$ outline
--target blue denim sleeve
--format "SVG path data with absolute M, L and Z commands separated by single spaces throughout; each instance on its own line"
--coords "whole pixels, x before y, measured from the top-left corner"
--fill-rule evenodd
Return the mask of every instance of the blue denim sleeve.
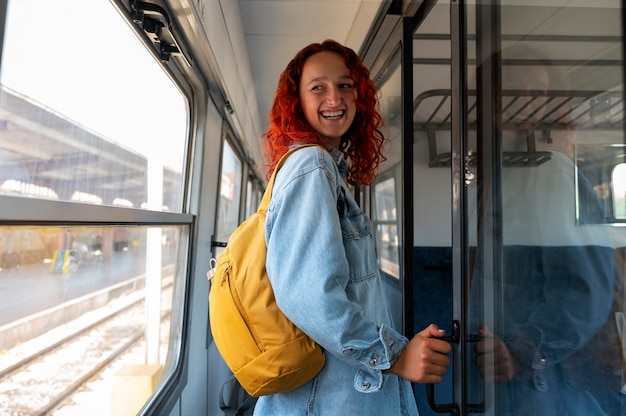
M 307 148 L 293 154 L 278 173 L 266 220 L 266 239 L 268 250 L 266 264 L 278 305 L 288 318 L 331 354 L 356 367 L 355 387 L 369 392 L 379 389 L 382 384 L 382 370 L 388 369 L 405 347 L 408 340 L 392 328 L 391 321 L 384 322 L 388 309 L 379 276 L 366 276 L 362 279 L 355 279 L 350 268 L 344 245 L 342 230 L 337 210 L 337 202 L 342 179 L 331 156 L 321 149 Z

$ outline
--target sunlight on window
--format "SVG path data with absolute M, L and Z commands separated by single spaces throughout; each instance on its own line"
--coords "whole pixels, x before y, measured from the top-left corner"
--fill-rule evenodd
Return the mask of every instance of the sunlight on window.
M 85 203 L 101 205 L 103 201 L 102 198 L 96 195 L 88 193 L 76 191 L 72 195 L 71 199 L 70 200 L 74 202 L 81 202 Z
M 0 187 L 0 193 L 6 193 L 19 194 L 23 196 L 34 197 L 46 199 L 58 199 L 58 194 L 49 188 L 30 183 L 23 182 L 18 180 L 8 179 Z
M 615 217 L 622 219 L 626 218 L 626 163 L 622 163 L 617 165 L 613 171 L 612 178 L 613 189 L 614 205 L 614 209 Z

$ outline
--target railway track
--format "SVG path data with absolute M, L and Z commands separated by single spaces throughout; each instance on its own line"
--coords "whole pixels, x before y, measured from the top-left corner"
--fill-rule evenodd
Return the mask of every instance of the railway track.
M 84 325 L 80 325 L 69 330 L 53 342 L 48 343 L 40 350 L 27 354 L 11 365 L 0 370 L 0 414 L 15 416 L 30 415 L 28 416 L 51 415 L 66 403 L 72 404 L 72 396 L 89 384 L 100 378 L 103 372 L 112 368 L 114 362 L 143 343 L 145 322 L 144 297 L 141 290 L 128 295 L 114 306 L 102 312 L 98 318 Z M 163 296 L 171 299 L 171 285 L 163 288 Z M 165 311 L 161 324 L 169 326 L 169 311 Z

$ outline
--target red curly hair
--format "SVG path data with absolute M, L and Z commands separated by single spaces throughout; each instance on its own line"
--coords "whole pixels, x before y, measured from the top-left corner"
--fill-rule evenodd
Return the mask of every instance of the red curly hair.
M 347 182 L 353 185 L 370 185 L 373 181 L 380 163 L 386 159 L 382 152 L 386 140 L 381 130 L 384 123 L 379 111 L 377 96 L 378 88 L 370 78 L 369 72 L 355 52 L 333 40 L 327 40 L 321 43 L 310 44 L 297 53 L 280 76 L 269 118 L 270 126 L 264 134 L 265 155 L 269 165 L 267 176 L 268 180 L 278 161 L 293 143 L 314 143 L 326 145 L 319 135 L 307 122 L 300 104 L 299 85 L 305 61 L 311 56 L 324 51 L 334 52 L 342 57 L 353 81 L 357 92 L 356 113 L 353 123 L 341 139 L 340 148 L 349 164 Z

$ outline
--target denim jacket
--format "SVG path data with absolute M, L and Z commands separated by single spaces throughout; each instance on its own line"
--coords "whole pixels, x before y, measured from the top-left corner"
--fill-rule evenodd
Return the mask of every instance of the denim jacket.
M 267 269 L 279 307 L 292 321 L 323 348 L 326 358 L 326 365 L 313 380 L 292 392 L 259 397 L 254 415 L 343 415 L 418 415 L 410 383 L 390 373 L 385 373 L 409 341 L 394 329 L 377 262 L 370 221 L 359 208 L 345 184 L 347 164 L 338 150 L 327 151 L 315 146 L 298 150 L 289 157 L 277 174 L 266 219 Z

